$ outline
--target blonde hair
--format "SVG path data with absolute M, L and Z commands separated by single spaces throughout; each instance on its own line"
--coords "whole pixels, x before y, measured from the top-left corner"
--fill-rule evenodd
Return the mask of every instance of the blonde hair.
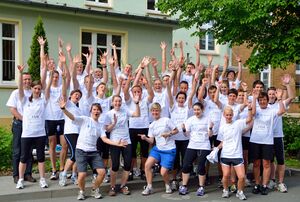
M 224 112 L 223 112 L 225 115 L 225 112 L 231 112 L 233 115 L 233 110 L 230 106 L 226 106 L 224 109 Z
M 156 103 L 153 103 L 150 109 L 152 111 L 154 109 L 159 109 L 157 110 L 161 111 L 161 105 L 159 103 L 155 102 Z

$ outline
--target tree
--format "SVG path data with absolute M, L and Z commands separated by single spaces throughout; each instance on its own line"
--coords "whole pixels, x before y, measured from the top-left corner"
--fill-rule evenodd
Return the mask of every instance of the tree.
M 40 80 L 40 46 L 37 40 L 39 36 L 43 36 L 44 39 L 46 39 L 46 37 L 45 30 L 44 30 L 42 18 L 39 16 L 37 20 L 36 26 L 34 28 L 34 34 L 32 38 L 31 50 L 30 57 L 27 62 L 29 67 L 29 73 L 31 74 L 32 80 Z M 48 43 L 46 40 L 45 47 L 45 54 L 49 53 L 48 52 Z
M 274 68 L 280 67 L 284 69 L 289 63 L 300 63 L 300 5 L 299 0 L 208 0 L 159 0 L 157 5 L 161 11 L 173 15 L 178 14 L 181 25 L 186 28 L 191 28 L 193 25 L 199 28 L 205 23 L 213 22 L 213 27 L 203 32 L 200 29 L 193 34 L 201 37 L 208 32 L 212 33 L 220 44 L 228 43 L 232 46 L 239 45 L 246 43 L 248 47 L 252 47 L 253 49 L 251 56 L 246 62 L 251 72 L 256 72 L 263 69 L 269 64 Z

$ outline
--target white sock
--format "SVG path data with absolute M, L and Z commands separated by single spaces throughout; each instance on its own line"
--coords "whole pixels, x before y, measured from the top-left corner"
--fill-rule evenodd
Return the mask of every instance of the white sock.
M 148 184 L 147 187 L 150 189 L 152 189 L 152 184 Z

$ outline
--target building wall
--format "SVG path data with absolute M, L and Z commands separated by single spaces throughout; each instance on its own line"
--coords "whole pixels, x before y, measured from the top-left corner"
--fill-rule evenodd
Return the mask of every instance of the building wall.
M 30 54 L 30 48 L 32 37 L 34 32 L 33 29 L 36 23 L 37 17 L 40 15 L 43 19 L 44 27 L 46 32 L 47 40 L 49 44 L 49 54 L 56 59 L 57 57 L 57 40 L 58 36 L 61 36 L 65 42 L 72 42 L 72 54 L 80 53 L 81 35 L 81 29 L 89 30 L 121 33 L 124 37 L 123 56 L 122 61 L 125 63 L 129 62 L 135 67 L 137 66 L 141 58 L 146 55 L 159 58 L 160 61 L 161 54 L 159 45 L 161 41 L 166 41 L 169 47 L 172 45 L 172 33 L 173 27 L 154 23 L 132 20 L 117 19 L 108 17 L 94 16 L 69 12 L 60 12 L 42 8 L 36 9 L 32 9 L 27 7 L 17 6 L 17 7 L 2 5 L 0 3 L 0 20 L 7 20 L 19 23 L 20 47 L 20 53 L 17 62 L 21 64 L 26 62 Z M 11 86 L 0 86 L 0 104 L 1 108 L 0 113 L 0 118 L 6 118 L 11 116 L 5 104 L 11 92 L 16 86 L 16 84 Z
M 278 88 L 282 87 L 281 82 L 281 77 L 285 74 L 290 74 L 295 80 L 295 73 L 296 71 L 295 64 L 291 64 L 285 69 L 278 69 L 280 68 L 275 69 L 271 69 L 270 75 L 270 86 L 274 86 L 274 87 Z M 240 56 L 242 61 L 245 62 L 250 56 L 252 49 L 247 48 L 245 44 L 241 46 L 236 46 L 232 48 L 232 52 Z M 251 74 L 247 68 L 248 67 L 244 67 L 243 69 L 242 80 L 247 83 L 251 90 L 252 84 L 256 79 L 260 79 L 260 75 L 258 74 Z M 288 110 L 288 113 L 300 113 L 300 103 L 295 101 L 290 106 Z M 232 64 L 233 66 L 237 66 L 237 62 L 235 60 L 233 55 L 232 60 Z M 292 84 L 292 88 L 295 88 L 294 84 Z

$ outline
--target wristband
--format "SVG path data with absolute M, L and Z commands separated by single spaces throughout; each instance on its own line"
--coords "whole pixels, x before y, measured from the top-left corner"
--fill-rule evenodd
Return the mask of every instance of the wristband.
M 186 133 L 186 129 L 184 128 L 182 129 L 183 133 Z
M 59 109 L 64 110 L 65 110 L 65 107 L 62 107 Z
M 210 127 L 209 130 L 210 130 L 214 129 Z
M 137 104 L 138 106 L 139 103 L 139 101 L 134 104 Z

